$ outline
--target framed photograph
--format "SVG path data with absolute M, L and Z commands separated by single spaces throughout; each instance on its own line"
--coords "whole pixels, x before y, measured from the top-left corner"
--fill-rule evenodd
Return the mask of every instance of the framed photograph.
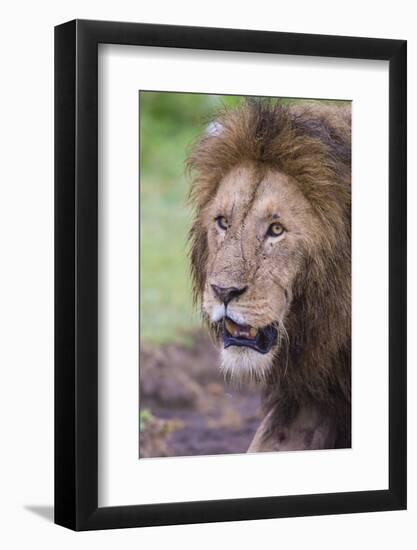
M 55 27 L 55 523 L 76 530 L 84 530 L 406 509 L 406 41 L 395 40 L 77 20 Z

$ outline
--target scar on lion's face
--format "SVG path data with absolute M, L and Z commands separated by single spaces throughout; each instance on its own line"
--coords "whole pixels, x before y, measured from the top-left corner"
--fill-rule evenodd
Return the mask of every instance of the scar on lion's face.
M 230 368 L 230 362 L 233 357 L 253 362 L 268 367 L 279 347 L 280 331 L 285 326 L 285 317 L 291 304 L 293 284 L 307 251 L 310 255 L 320 232 L 319 222 L 310 204 L 290 178 L 277 170 L 261 169 L 253 164 L 247 163 L 236 167 L 220 182 L 214 198 L 204 209 L 202 220 L 208 235 L 208 254 L 206 282 L 203 297 L 203 310 L 212 323 L 225 323 L 227 328 L 223 358 L 225 368 Z

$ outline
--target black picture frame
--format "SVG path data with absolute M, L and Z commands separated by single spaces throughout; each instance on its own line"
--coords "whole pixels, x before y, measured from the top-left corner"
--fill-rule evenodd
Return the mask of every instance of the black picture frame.
M 96 21 L 75 20 L 55 27 L 55 523 L 76 530 L 85 530 L 302 516 L 406 509 L 406 41 L 212 28 L 204 28 Z M 107 43 L 211 50 L 215 56 L 215 50 L 379 60 L 389 60 L 389 488 L 385 490 L 238 499 L 113 507 L 98 507 L 98 352 L 97 348 L 98 324 L 98 70 L 98 45 Z

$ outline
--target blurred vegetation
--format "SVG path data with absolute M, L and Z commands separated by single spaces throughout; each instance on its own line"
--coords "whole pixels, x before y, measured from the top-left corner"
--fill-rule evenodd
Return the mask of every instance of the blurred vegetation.
M 150 410 L 146 408 L 140 410 L 139 417 L 139 429 L 141 432 L 145 430 L 147 424 L 152 420 L 153 416 Z
M 190 224 L 191 213 L 186 205 L 188 185 L 184 171 L 184 162 L 193 140 L 203 131 L 215 112 L 223 106 L 235 107 L 243 100 L 243 96 L 226 96 L 164 92 L 140 92 L 140 203 L 141 225 L 140 250 L 141 268 L 141 318 L 140 329 L 142 342 L 164 343 L 174 341 L 188 342 L 187 333 L 200 324 L 198 312 L 194 311 L 191 302 L 191 291 L 187 260 L 187 234 Z M 300 101 L 287 99 L 287 102 Z

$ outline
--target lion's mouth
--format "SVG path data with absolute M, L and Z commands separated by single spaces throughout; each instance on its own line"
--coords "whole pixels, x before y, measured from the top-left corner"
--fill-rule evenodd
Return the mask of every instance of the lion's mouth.
M 242 325 L 237 323 L 226 317 L 224 321 L 224 328 L 223 332 L 224 348 L 235 346 L 248 347 L 255 350 L 260 353 L 267 354 L 276 343 L 278 334 L 276 329 L 271 325 L 257 329 L 248 325 Z

